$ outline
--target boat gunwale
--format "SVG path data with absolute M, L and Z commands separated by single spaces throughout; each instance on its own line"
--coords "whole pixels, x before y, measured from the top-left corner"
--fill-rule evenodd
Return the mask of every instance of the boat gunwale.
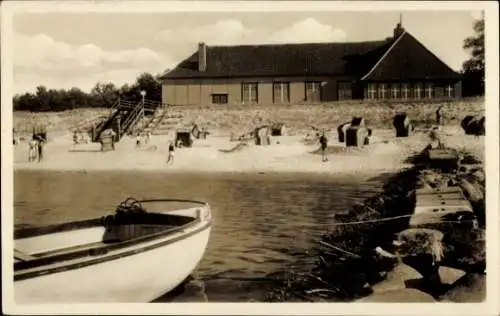
M 53 224 L 44 226 L 31 227 L 18 229 L 14 231 L 14 240 L 41 236 L 56 233 L 71 231 L 75 230 L 95 227 L 99 227 L 101 222 L 101 218 L 91 218 L 89 219 Z M 145 199 L 137 201 L 143 203 L 166 202 L 184 202 L 191 203 L 210 208 L 209 204 L 205 202 L 195 200 L 183 199 Z M 175 212 L 183 209 L 161 212 L 150 212 L 153 214 L 167 214 L 169 212 Z M 189 217 L 191 216 L 175 215 L 170 216 Z
M 43 265 L 39 267 L 41 270 L 29 271 L 19 271 L 14 273 L 14 281 L 21 281 L 41 276 L 49 275 L 55 273 L 64 272 L 89 266 L 103 263 L 115 260 L 153 250 L 188 238 L 204 231 L 212 226 L 211 220 L 208 220 L 204 225 L 197 229 L 190 232 L 168 240 L 143 247 L 122 252 L 112 255 L 98 256 L 88 260 L 53 268 L 43 269 Z M 198 218 L 197 220 L 189 223 L 190 224 L 202 221 Z
M 166 211 L 161 213 L 151 212 L 151 214 L 158 214 L 190 218 L 194 219 L 184 224 L 155 233 L 119 242 L 98 245 L 95 247 L 56 254 L 52 256 L 40 257 L 34 257 L 34 259 L 26 261 L 19 261 L 14 263 L 14 281 L 21 280 L 47 274 L 69 270 L 117 259 L 170 244 L 188 237 L 211 226 L 211 219 L 207 220 L 205 225 L 201 228 L 180 236 L 158 243 L 136 249 L 127 250 L 110 256 L 107 252 L 134 246 L 145 242 L 152 241 L 197 225 L 202 222 L 202 218 L 187 216 L 170 214 Z M 79 223 L 89 226 L 85 227 L 72 227 L 75 229 L 94 227 L 96 223 L 100 223 L 100 219 L 91 219 L 82 221 L 52 225 L 38 228 L 45 232 L 40 235 L 48 234 L 45 229 L 49 228 L 55 232 L 62 232 L 56 231 L 58 227 Z M 92 259 L 67 265 L 35 271 L 24 271 L 28 269 L 41 268 L 47 265 L 80 258 L 84 259 L 87 257 Z M 193 202 L 204 207 L 210 208 L 209 204 L 204 202 L 190 200 L 158 199 L 140 200 L 144 203 L 153 202 Z M 23 230 L 35 231 L 37 228 L 28 228 Z M 172 212 L 182 210 L 182 209 L 170 211 Z M 90 225 L 94 222 L 94 226 Z M 67 231 L 73 230 L 69 228 Z

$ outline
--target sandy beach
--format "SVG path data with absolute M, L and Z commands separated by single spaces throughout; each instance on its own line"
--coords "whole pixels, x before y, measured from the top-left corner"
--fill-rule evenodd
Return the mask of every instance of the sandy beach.
M 319 144 L 306 145 L 303 141 L 305 133 L 294 136 L 280 136 L 272 137 L 270 146 L 259 146 L 249 143 L 236 150 L 231 151 L 239 142 L 230 142 L 229 137 L 217 136 L 209 137 L 205 140 L 195 139 L 192 147 L 176 149 L 174 164 L 166 164 L 168 145 L 171 135 L 153 135 L 148 143 L 137 149 L 134 138 L 125 137 L 116 145 L 116 151 L 101 152 L 99 143 L 93 143 L 73 145 L 71 134 L 49 135 L 49 141 L 44 148 L 44 158 L 42 162 L 27 162 L 28 144 L 24 141 L 14 147 L 14 169 L 35 170 L 148 170 L 162 172 L 296 172 L 319 173 L 346 173 L 395 171 L 408 166 L 406 160 L 409 156 L 422 150 L 429 142 L 427 133 L 418 132 L 407 138 L 396 138 L 394 130 L 383 129 L 374 131 L 369 145 L 362 148 L 346 147 L 344 143 L 339 143 L 336 132 L 328 134 L 329 144 L 329 160 L 321 163 L 321 156 L 318 152 Z M 467 135 L 457 126 L 444 126 L 441 130 L 442 140 L 450 146 L 459 149 L 464 149 L 484 159 L 484 139 Z

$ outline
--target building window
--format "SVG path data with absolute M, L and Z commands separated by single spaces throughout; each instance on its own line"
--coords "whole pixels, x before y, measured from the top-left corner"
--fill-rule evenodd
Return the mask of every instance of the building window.
M 414 99 L 421 99 L 422 95 L 422 85 L 419 83 L 418 83 L 414 85 L 413 91 L 413 95 Z
M 427 83 L 426 86 L 425 90 L 425 94 L 426 98 L 430 99 L 434 97 L 434 85 L 431 83 Z
M 212 94 L 212 104 L 227 104 L 228 102 L 228 94 Z
M 277 82 L 273 83 L 273 102 L 276 103 L 288 103 L 290 99 L 289 90 L 289 86 L 291 85 L 287 82 Z
M 306 101 L 313 102 L 320 102 L 321 100 L 321 82 L 307 82 L 305 83 L 306 89 L 305 88 L 306 94 Z
M 392 84 L 391 87 L 391 97 L 392 99 L 396 99 L 400 98 L 400 95 L 399 84 Z
M 339 82 L 338 87 L 338 96 L 339 100 L 348 100 L 352 99 L 352 86 L 351 82 Z
M 383 83 L 382 83 L 378 85 L 378 98 L 380 99 L 384 99 L 386 98 L 387 90 L 387 85 Z
M 450 85 L 452 84 L 448 85 L 447 85 L 445 89 L 445 95 L 450 98 L 453 98 L 455 96 L 454 89 L 454 85 Z
M 377 88 L 376 90 L 376 84 L 368 84 L 367 95 L 368 99 L 375 99 L 376 97 Z
M 258 101 L 258 83 L 243 83 L 242 86 L 242 97 L 243 103 L 257 103 Z
M 402 98 L 405 100 L 407 100 L 410 96 L 410 85 L 406 83 L 403 83 L 401 87 Z

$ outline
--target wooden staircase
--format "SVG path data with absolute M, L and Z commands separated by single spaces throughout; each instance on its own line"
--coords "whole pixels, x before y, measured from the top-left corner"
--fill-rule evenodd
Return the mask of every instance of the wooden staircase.
M 101 133 L 107 129 L 113 129 L 116 134 L 115 141 L 119 141 L 124 135 L 133 131 L 135 126 L 142 120 L 144 119 L 146 112 L 152 112 L 155 110 L 154 106 L 158 106 L 158 104 L 150 101 L 143 100 L 138 103 L 122 99 L 119 99 L 112 107 L 109 115 L 96 124 L 91 129 L 91 138 L 93 142 L 99 142 Z

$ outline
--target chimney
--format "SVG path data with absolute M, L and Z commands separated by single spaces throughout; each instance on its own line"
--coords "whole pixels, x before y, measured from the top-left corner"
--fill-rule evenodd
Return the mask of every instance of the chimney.
M 198 45 L 198 68 L 199 72 L 205 72 L 207 67 L 207 61 L 206 54 L 207 48 L 205 43 L 204 42 L 200 42 Z
M 403 28 L 401 23 L 398 23 L 394 29 L 394 39 L 398 38 L 401 34 L 405 32 L 404 28 Z

